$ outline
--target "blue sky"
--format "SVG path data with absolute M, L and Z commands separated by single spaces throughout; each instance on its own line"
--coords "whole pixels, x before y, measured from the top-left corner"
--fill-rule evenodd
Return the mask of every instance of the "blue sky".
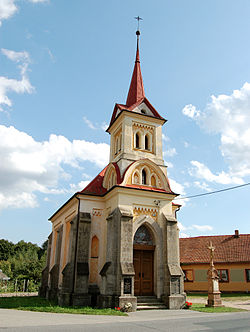
M 133 17 L 139 15 L 143 18 L 141 26 L 140 58 L 146 96 L 161 115 L 168 120 L 163 129 L 164 137 L 164 157 L 173 189 L 184 196 L 208 192 L 250 182 L 250 4 L 249 0 L 171 1 L 132 1 L 0 0 L 0 216 L 0 237 L 16 242 L 22 239 L 40 244 L 45 241 L 51 229 L 48 219 L 74 192 L 84 187 L 108 162 L 109 136 L 105 131 L 115 103 L 125 103 L 134 63 L 136 40 L 136 22 Z M 190 236 L 220 234 L 232 234 L 236 228 L 242 233 L 249 233 L 249 207 L 250 185 L 243 188 L 213 195 L 181 201 L 183 206 L 178 216 L 182 236 Z

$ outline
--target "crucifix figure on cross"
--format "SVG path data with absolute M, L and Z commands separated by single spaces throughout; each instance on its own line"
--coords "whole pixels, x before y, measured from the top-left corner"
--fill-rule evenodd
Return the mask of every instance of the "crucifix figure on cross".
M 214 253 L 215 247 L 213 246 L 211 241 L 210 240 L 210 244 L 208 248 L 210 251 L 210 265 L 213 266 L 214 264 L 213 263 Z

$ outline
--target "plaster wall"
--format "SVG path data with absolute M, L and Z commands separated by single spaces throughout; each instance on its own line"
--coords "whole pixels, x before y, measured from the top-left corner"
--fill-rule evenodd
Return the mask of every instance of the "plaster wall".
M 215 263 L 215 269 L 227 269 L 229 276 L 229 282 L 219 282 L 220 291 L 225 292 L 245 292 L 250 291 L 250 282 L 247 282 L 246 279 L 245 269 L 250 269 L 250 263 Z M 206 273 L 209 267 L 209 264 L 180 264 L 183 270 L 193 270 L 193 276 L 194 282 L 184 282 L 184 287 L 185 291 L 189 291 L 190 292 L 194 291 L 207 292 L 208 288 L 208 284 L 206 278 Z

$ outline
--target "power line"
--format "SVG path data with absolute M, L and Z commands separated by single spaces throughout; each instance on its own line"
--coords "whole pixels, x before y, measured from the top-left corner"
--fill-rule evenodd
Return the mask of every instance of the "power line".
M 250 181 L 249 183 L 244 184 L 232 187 L 227 188 L 214 191 L 206 193 L 199 194 L 183 197 L 178 198 L 178 200 L 185 199 L 193 198 L 209 195 L 218 193 L 231 190 L 250 185 Z

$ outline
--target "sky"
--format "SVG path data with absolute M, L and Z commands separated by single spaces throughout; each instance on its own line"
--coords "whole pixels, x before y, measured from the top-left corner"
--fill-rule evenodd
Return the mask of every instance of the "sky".
M 163 153 L 172 189 L 180 194 L 180 198 L 250 183 L 250 2 L 246 0 L 188 0 L 159 0 L 155 1 L 143 0 L 114 1 L 88 0 L 0 0 L 0 237 L 15 243 L 21 239 L 42 245 L 51 231 L 50 216 L 77 191 L 83 189 L 109 161 L 109 134 L 105 132 L 115 103 L 125 103 L 135 59 L 137 21 L 133 18 L 138 15 L 143 18 L 141 22 L 140 57 L 146 97 L 163 117 L 168 120 L 163 129 Z M 250 185 L 216 194 L 177 201 L 183 205 L 178 214 L 180 233 L 181 237 L 227 234 L 233 234 L 236 228 L 241 233 L 250 233 Z

